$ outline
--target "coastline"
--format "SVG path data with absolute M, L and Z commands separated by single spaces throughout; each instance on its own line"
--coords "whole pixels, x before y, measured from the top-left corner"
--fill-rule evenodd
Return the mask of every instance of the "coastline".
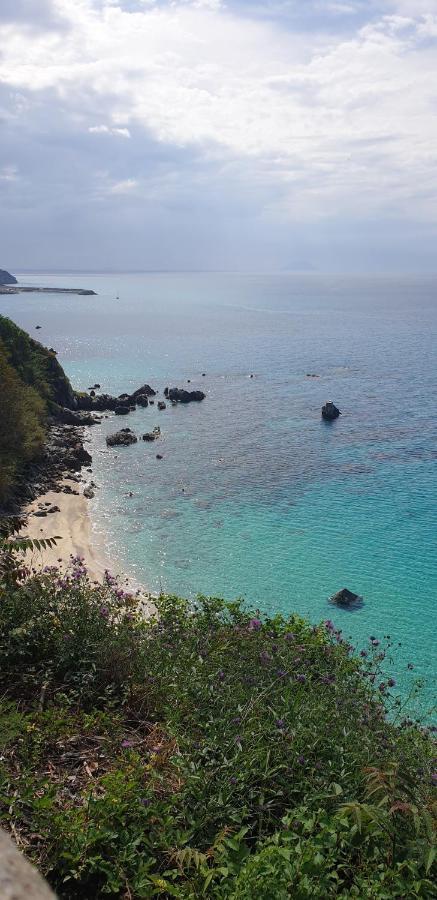
M 103 546 L 97 542 L 93 531 L 88 499 L 81 493 L 65 493 L 58 490 L 48 490 L 28 504 L 23 512 L 27 519 L 27 524 L 22 534 L 33 539 L 53 537 L 58 536 L 60 539 L 54 547 L 33 551 L 27 554 L 27 564 L 37 570 L 47 566 L 61 566 L 65 568 L 75 556 L 83 557 L 91 581 L 102 582 L 106 570 L 117 577 L 132 590 L 139 590 L 151 598 L 151 594 L 147 588 L 125 574 L 122 567 L 108 557 Z M 42 516 L 33 515 L 45 505 L 58 507 L 58 511 Z M 77 491 L 79 484 L 66 476 L 60 484 L 61 488 L 67 486 Z

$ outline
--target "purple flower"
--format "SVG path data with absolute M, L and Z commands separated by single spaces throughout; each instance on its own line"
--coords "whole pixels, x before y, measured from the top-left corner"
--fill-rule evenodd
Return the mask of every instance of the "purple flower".
M 125 739 L 121 742 L 122 749 L 123 748 L 129 748 L 133 746 L 133 742 L 131 740 Z
M 287 673 L 285 670 L 278 669 L 276 673 L 279 678 L 281 678 L 286 677 Z
M 389 688 L 393 688 L 396 684 L 396 682 L 394 678 L 389 678 L 388 682 L 387 683 Z
M 326 620 L 324 623 L 325 626 L 328 631 L 333 631 L 335 627 L 332 621 L 333 620 Z
M 262 664 L 266 664 L 271 661 L 272 658 L 270 654 L 265 650 L 263 650 L 259 655 Z
M 300 755 L 297 760 L 300 765 L 305 765 L 305 757 L 302 755 Z
M 285 725 L 285 721 L 283 719 L 280 719 L 276 720 L 276 727 L 280 730 L 284 729 Z
M 241 735 L 237 735 L 235 738 L 235 743 L 240 744 L 242 739 Z
M 234 718 L 233 717 L 232 722 L 234 724 L 239 724 L 241 721 L 241 717 L 238 717 L 238 716 Z
M 218 673 L 218 677 L 220 681 L 223 681 L 225 677 L 225 675 L 224 671 L 221 671 Z
M 141 804 L 145 807 L 148 807 L 151 803 L 152 802 L 151 799 L 147 798 L 143 798 L 140 800 Z
M 300 674 L 296 676 L 296 680 L 300 683 L 305 683 L 306 679 L 306 676 L 302 674 Z
M 100 609 L 100 614 L 103 618 L 107 618 L 109 615 L 109 610 L 106 606 L 102 606 Z
M 237 783 L 237 778 L 234 776 L 233 775 L 230 779 L 230 783 L 234 785 Z
M 249 622 L 249 629 L 252 630 L 258 630 L 262 627 L 262 623 L 260 619 L 256 618 L 252 618 Z

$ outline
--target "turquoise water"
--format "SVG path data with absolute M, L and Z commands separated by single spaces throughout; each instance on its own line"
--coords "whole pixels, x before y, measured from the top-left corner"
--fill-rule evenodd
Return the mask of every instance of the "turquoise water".
M 147 381 L 162 392 L 166 385 L 201 387 L 208 395 L 202 404 L 136 411 L 127 422 L 139 435 L 159 423 L 163 432 L 159 447 L 140 442 L 135 447 L 107 451 L 104 436 L 122 421 L 112 417 L 90 432 L 94 477 L 100 488 L 92 505 L 97 529 L 104 534 L 109 553 L 153 589 L 173 591 L 192 596 L 199 592 L 230 597 L 243 596 L 265 611 L 298 611 L 314 621 L 329 617 L 361 646 L 371 634 L 389 634 L 400 644 L 395 665 L 400 684 L 406 690 L 405 666 L 412 660 L 416 673 L 427 678 L 426 703 L 431 702 L 436 605 L 437 463 L 436 372 L 437 278 L 212 275 L 208 273 L 98 276 L 25 276 L 28 282 L 94 288 L 98 297 L 34 295 L 1 298 L 0 309 L 32 333 L 36 323 L 43 326 L 36 336 L 59 351 L 59 358 L 77 389 L 99 382 L 109 393 L 130 390 Z M 352 613 L 331 608 L 326 599 L 344 585 L 365 597 L 363 609 Z M 335 401 L 344 415 L 331 425 L 322 422 L 319 409 L 328 398 Z

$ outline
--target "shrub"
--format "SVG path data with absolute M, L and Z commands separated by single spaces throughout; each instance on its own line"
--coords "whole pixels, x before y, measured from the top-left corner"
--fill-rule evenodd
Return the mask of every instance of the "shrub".
M 141 597 L 125 591 L 108 573 L 103 585 L 91 585 L 82 561 L 76 558 L 67 572 L 51 570 L 4 582 L 0 598 L 0 677 L 3 769 L 0 778 L 0 822 L 9 827 L 63 898 L 96 897 L 270 898 L 365 897 L 433 897 L 433 742 L 427 730 L 408 721 L 397 725 L 386 716 L 392 690 L 378 688 L 382 652 L 370 642 L 363 657 L 356 656 L 330 621 L 315 628 L 296 616 L 263 618 L 238 604 L 202 597 L 194 605 L 173 596 L 157 600 L 159 617 L 144 618 Z

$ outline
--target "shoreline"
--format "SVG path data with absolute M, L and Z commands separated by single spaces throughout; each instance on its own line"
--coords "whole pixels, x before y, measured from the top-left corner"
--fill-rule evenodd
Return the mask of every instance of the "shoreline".
M 146 587 L 127 575 L 121 565 L 108 558 L 104 548 L 96 540 L 93 531 L 88 499 L 81 493 L 65 493 L 58 490 L 48 490 L 27 504 L 23 512 L 27 520 L 26 526 L 21 534 L 34 540 L 58 536 L 60 539 L 54 547 L 29 552 L 26 558 L 27 564 L 33 568 L 40 570 L 46 566 L 67 567 L 75 556 L 83 557 L 91 581 L 102 582 L 106 569 L 132 590 L 139 590 L 148 597 L 153 597 Z M 79 490 L 81 483 L 66 476 L 59 485 L 61 488 L 67 486 L 74 490 Z M 49 508 L 53 506 L 58 507 L 58 511 L 42 516 L 33 515 L 45 505 Z

